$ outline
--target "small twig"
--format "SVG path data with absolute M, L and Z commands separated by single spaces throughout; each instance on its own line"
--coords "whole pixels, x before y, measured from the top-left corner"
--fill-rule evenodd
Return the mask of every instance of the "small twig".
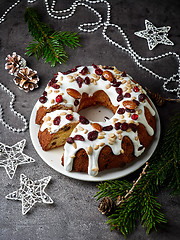
M 158 106 L 160 106 L 165 105 L 163 104 L 167 101 L 172 102 L 180 102 L 180 99 L 176 99 L 166 98 L 162 97 L 159 93 L 155 93 L 153 92 L 149 89 L 145 87 L 145 89 L 149 95 L 154 101 Z
M 130 190 L 126 190 L 127 194 L 125 196 L 121 197 L 119 196 L 117 199 L 116 207 L 117 206 L 118 206 L 122 203 L 123 203 L 125 199 L 127 199 L 128 196 L 131 195 L 135 187 L 139 181 L 142 177 L 142 176 L 146 174 L 146 172 L 145 172 L 147 168 L 149 165 L 148 161 L 147 163 L 146 161 L 146 166 L 145 166 L 140 174 L 139 178 L 135 181 L 133 181 L 133 185 L 131 189 Z

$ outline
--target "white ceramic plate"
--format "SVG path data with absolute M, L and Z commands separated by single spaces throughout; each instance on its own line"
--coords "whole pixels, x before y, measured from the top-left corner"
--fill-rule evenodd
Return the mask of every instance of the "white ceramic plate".
M 38 137 L 39 125 L 35 125 L 35 119 L 37 108 L 36 104 L 33 109 L 31 114 L 30 121 L 30 134 L 33 145 L 40 157 L 51 167 L 58 172 L 72 178 L 85 181 L 91 181 L 96 182 L 101 181 L 112 180 L 123 177 L 133 172 L 141 167 L 151 156 L 155 150 L 157 146 L 160 136 L 160 121 L 158 113 L 153 103 L 152 104 L 156 113 L 156 130 L 155 134 L 154 139 L 150 147 L 136 160 L 126 166 L 126 167 L 122 168 L 106 170 L 101 172 L 95 177 L 90 176 L 86 173 L 68 172 L 64 168 L 61 164 L 61 159 L 63 152 L 63 147 L 62 147 L 48 151 L 43 151 L 39 143 Z M 100 107 L 92 108 L 85 109 L 81 111 L 81 115 L 84 115 L 91 120 L 96 121 L 103 121 L 104 116 L 112 117 L 112 112 L 106 108 Z M 92 117 L 93 114 L 93 119 Z

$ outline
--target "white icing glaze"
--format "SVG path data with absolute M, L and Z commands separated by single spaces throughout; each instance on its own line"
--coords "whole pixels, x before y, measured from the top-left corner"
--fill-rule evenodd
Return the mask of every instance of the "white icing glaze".
M 69 110 L 56 110 L 50 113 L 47 113 L 43 119 L 43 122 L 39 130 L 43 132 L 47 127 L 48 131 L 52 134 L 55 133 L 61 128 L 67 124 L 71 123 L 73 121 L 79 121 L 79 114 L 75 112 L 69 112 Z M 54 126 L 53 121 L 57 116 L 60 116 L 61 120 L 59 125 L 55 125 Z M 65 116 L 69 114 L 71 114 L 73 115 L 73 119 L 74 120 L 70 121 Z M 47 117 L 50 117 L 49 120 L 45 120 L 49 118 Z M 61 114 L 65 113 L 64 114 L 64 115 Z
M 135 110 L 138 116 L 137 120 L 132 121 L 132 113 L 125 112 L 124 114 L 118 114 L 118 108 L 124 108 L 123 103 L 125 101 L 134 99 L 138 101 L 138 97 L 140 93 L 146 93 L 139 84 L 135 84 L 130 76 L 122 77 L 120 72 L 118 73 L 113 70 L 106 69 L 114 75 L 116 74 L 117 81 L 121 81 L 123 83 L 119 87 L 123 89 L 123 95 L 127 92 L 131 94 L 131 98 L 125 98 L 119 102 L 116 100 L 118 95 L 115 87 L 111 86 L 107 89 L 106 86 L 111 83 L 100 78 L 97 82 L 95 86 L 93 82 L 88 85 L 83 83 L 80 89 L 76 81 L 71 81 L 69 76 L 81 76 L 84 80 L 87 75 L 90 79 L 94 78 L 95 70 L 93 66 L 88 66 L 89 73 L 84 75 L 84 76 L 79 73 L 84 67 L 78 67 L 76 72 L 65 75 L 59 72 L 56 79 L 61 83 L 60 87 L 57 92 L 57 90 L 50 86 L 47 86 L 45 90 L 47 93 L 47 102 L 43 105 L 48 109 L 57 102 L 51 103 L 55 99 L 57 95 L 62 94 L 64 100 L 65 98 L 68 103 L 61 103 L 68 107 L 72 107 L 74 112 L 73 113 L 74 120 L 77 121 L 79 118 L 79 114 L 75 112 L 77 111 L 78 107 L 74 106 L 74 98 L 69 95 L 66 91 L 67 88 L 71 88 L 76 90 L 80 93 L 86 93 L 91 97 L 97 90 L 103 90 L 109 97 L 113 105 L 118 107 L 117 111 L 113 117 L 105 122 L 98 122 L 102 127 L 112 125 L 113 129 L 110 131 L 106 131 L 103 139 L 98 138 L 93 141 L 88 141 L 88 133 L 95 130 L 92 126 L 93 121 L 89 121 L 89 124 L 85 124 L 79 123 L 73 131 L 70 136 L 72 138 L 76 135 L 80 135 L 84 137 L 85 141 L 75 140 L 76 145 L 77 147 L 75 149 L 73 144 L 66 143 L 64 146 L 64 168 L 68 171 L 72 170 L 74 156 L 76 155 L 76 152 L 82 148 L 86 150 L 89 158 L 88 174 L 95 177 L 98 173 L 98 160 L 99 154 L 103 147 L 106 145 L 110 146 L 112 150 L 115 155 L 119 155 L 122 150 L 121 144 L 124 136 L 128 136 L 131 140 L 134 146 L 134 154 L 136 157 L 140 156 L 145 149 L 141 145 L 139 140 L 137 131 L 134 132 L 130 129 L 121 132 L 121 135 L 118 134 L 114 127 L 115 123 L 113 119 L 117 119 L 116 123 L 123 121 L 127 123 L 132 123 L 137 124 L 141 123 L 145 126 L 148 133 L 151 137 L 154 133 L 154 131 L 148 123 L 145 116 L 145 108 L 146 106 L 154 117 L 155 112 L 150 105 L 146 99 L 137 106 Z M 46 127 L 51 134 L 56 132 L 61 127 L 69 122 L 65 117 L 66 116 L 61 116 L 61 121 L 59 126 L 52 124 L 50 128 L 48 128 L 48 121 L 44 122 L 41 127 L 41 131 L 45 131 Z M 45 117 L 50 115 L 52 123 L 55 117 L 62 112 L 69 112 L 64 110 L 57 110 L 51 113 L 47 113 Z M 109 143 L 109 133 L 114 133 L 115 135 L 114 143 Z M 139 91 L 134 93 L 133 88 L 134 86 L 139 86 Z M 87 148 L 91 146 L 93 150 L 91 154 L 88 154 Z M 43 106 L 40 102 L 38 107 Z M 128 88 L 130 84 L 132 87 Z M 81 131 L 83 127 L 85 130 Z M 98 144 L 100 146 L 96 149 Z M 141 146 L 142 149 L 138 150 Z M 99 135 L 102 133 L 98 133 L 98 137 Z M 101 144 L 105 144 L 102 147 Z

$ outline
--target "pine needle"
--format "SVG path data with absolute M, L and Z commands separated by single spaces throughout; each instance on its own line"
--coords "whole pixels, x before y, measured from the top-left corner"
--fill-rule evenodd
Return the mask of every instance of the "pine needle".
M 145 175 L 143 175 L 134 188 L 132 194 L 118 206 L 113 214 L 108 217 L 109 218 L 107 222 L 112 230 L 119 230 L 125 237 L 130 234 L 135 230 L 137 221 L 141 221 L 142 226 L 146 228 L 146 233 L 149 234 L 152 229 L 157 230 L 158 226 L 167 222 L 161 208 L 161 204 L 157 202 L 156 193 L 163 187 L 167 188 L 171 190 L 172 195 L 176 194 L 180 195 L 180 122 L 180 113 L 177 113 L 172 119 L 162 143 L 157 149 L 149 161 L 150 163 Z M 125 196 L 126 192 L 132 188 L 133 184 L 125 180 L 114 180 L 101 183 L 97 186 L 100 191 L 96 193 L 95 197 L 99 200 L 103 197 L 109 197 L 116 201 L 119 197 Z
M 53 66 L 54 67 L 57 62 L 61 64 L 61 63 L 65 63 L 68 59 L 68 57 L 64 47 L 68 47 L 74 49 L 79 46 L 80 46 L 79 41 L 79 36 L 77 33 L 69 32 L 57 32 L 50 28 L 50 26 L 40 21 L 37 11 L 32 8 L 27 8 L 24 17 L 26 22 L 28 22 L 28 29 L 34 39 L 29 45 L 26 49 L 27 49 L 26 55 L 30 56 L 33 55 L 39 60 L 41 58 L 45 59 L 45 63 L 51 62 L 51 66 Z

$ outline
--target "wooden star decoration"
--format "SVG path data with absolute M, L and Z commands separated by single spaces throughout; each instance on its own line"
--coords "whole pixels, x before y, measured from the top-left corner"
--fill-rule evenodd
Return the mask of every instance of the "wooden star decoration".
M 145 19 L 145 23 L 146 29 L 141 31 L 140 31 L 133 33 L 139 37 L 147 39 L 149 50 L 151 50 L 157 46 L 158 44 L 173 45 L 175 44 L 167 38 L 168 34 L 168 33 L 171 28 L 170 26 L 158 27 L 160 28 L 155 27 L 150 21 L 146 20 Z
M 23 150 L 25 146 L 26 140 L 24 139 L 12 146 L 9 146 L 2 143 L 0 143 L 0 167 L 4 167 L 10 179 L 12 179 L 16 171 L 18 165 L 20 165 L 28 163 L 34 162 L 36 161 L 32 158 L 28 156 L 23 153 Z
M 7 199 L 14 200 L 18 200 L 22 202 L 22 214 L 24 215 L 33 207 L 35 203 L 42 203 L 51 204 L 54 202 L 53 201 L 44 191 L 44 190 L 48 184 L 51 178 L 50 176 L 46 177 L 42 179 L 33 181 L 25 175 L 21 173 L 20 178 L 20 187 L 18 190 L 11 193 L 6 196 Z

